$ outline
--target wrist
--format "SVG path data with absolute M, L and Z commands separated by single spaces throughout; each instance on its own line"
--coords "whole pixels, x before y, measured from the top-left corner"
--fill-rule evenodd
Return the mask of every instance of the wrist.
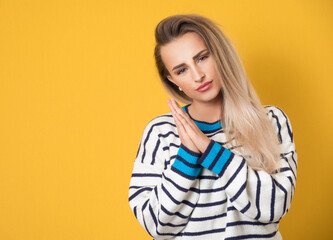
M 183 149 L 184 150 L 190 154 L 196 157 L 200 157 L 201 155 L 201 154 L 200 150 L 196 149 L 198 150 L 193 150 L 186 146 L 182 143 L 181 142 L 180 147 L 179 149 Z
M 200 150 L 199 148 L 200 153 L 204 153 L 211 141 L 212 140 L 207 137 L 205 137 L 202 141 L 202 143 L 200 145 Z

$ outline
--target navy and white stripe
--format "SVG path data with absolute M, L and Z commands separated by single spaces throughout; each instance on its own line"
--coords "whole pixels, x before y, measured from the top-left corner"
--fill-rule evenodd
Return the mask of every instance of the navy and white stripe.
M 287 116 L 282 110 L 274 106 L 266 106 L 267 115 L 273 125 L 280 143 L 281 159 L 280 169 L 272 174 L 252 169 L 240 154 L 237 147 L 233 148 L 227 140 L 220 121 L 209 123 L 195 120 L 190 116 L 195 123 L 211 140 L 205 151 L 201 154 L 192 151 L 182 144 L 179 138 L 176 126 L 170 112 L 159 116 L 150 121 L 145 128 L 138 149 L 131 178 L 129 193 L 129 200 L 130 206 L 139 222 L 151 236 L 157 239 L 230 239 L 281 239 L 278 227 L 280 219 L 288 212 L 295 189 L 297 166 L 297 158 L 291 125 Z M 188 113 L 188 104 L 182 108 Z

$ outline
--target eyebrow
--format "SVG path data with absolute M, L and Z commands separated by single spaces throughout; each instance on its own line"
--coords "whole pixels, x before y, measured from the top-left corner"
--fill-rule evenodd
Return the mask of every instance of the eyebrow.
M 202 52 L 207 51 L 207 49 L 203 49 L 205 50 L 202 50 L 199 52 L 194 56 L 193 55 L 193 59 L 196 59 Z M 185 63 L 181 63 L 181 64 L 175 66 L 172 70 L 174 70 L 181 67 L 185 65 Z

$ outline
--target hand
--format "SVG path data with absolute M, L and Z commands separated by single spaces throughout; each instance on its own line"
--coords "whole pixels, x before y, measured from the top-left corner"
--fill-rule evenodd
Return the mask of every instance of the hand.
M 194 122 L 182 108 L 178 104 L 174 99 L 167 100 L 167 101 L 173 115 L 182 144 L 184 145 L 191 150 L 195 152 L 199 152 L 203 153 L 206 149 L 210 143 L 210 139 L 202 132 Z
M 173 103 L 169 100 L 167 100 L 167 102 L 171 111 L 172 114 L 178 131 L 179 137 L 181 141 L 182 144 L 192 151 L 195 152 L 199 153 L 200 152 L 196 146 L 186 132 L 186 130 L 185 129 L 181 123 L 180 119 L 173 105 Z

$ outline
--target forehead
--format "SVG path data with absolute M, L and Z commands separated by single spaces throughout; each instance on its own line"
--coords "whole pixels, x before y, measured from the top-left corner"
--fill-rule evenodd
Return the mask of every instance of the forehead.
M 203 49 L 207 48 L 205 43 L 201 36 L 193 32 L 189 32 L 180 37 L 177 38 L 171 42 L 162 47 L 161 48 L 161 54 L 162 60 L 168 69 L 169 71 L 174 66 L 181 63 L 186 63 L 187 61 L 191 61 L 193 56 Z

